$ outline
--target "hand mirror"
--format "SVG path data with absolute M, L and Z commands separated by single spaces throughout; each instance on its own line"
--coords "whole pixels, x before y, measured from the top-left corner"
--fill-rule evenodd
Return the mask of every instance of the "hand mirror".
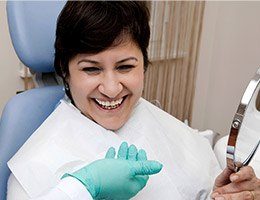
M 256 152 L 259 151 L 258 148 L 260 141 L 260 90 L 259 92 L 260 86 L 260 67 L 255 75 L 249 83 L 244 93 L 240 103 L 232 121 L 228 142 L 227 149 L 226 160 L 227 158 L 227 167 L 235 172 L 239 171 L 240 168 L 249 164 Z

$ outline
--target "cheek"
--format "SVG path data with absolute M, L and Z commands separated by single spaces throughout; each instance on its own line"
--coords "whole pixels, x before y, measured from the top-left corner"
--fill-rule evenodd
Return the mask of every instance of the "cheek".
M 78 77 L 72 76 L 71 76 L 68 83 L 69 83 L 70 88 L 73 99 L 74 100 L 76 104 L 85 99 L 86 99 L 86 97 L 90 92 L 93 89 L 94 85 L 91 81 L 81 76 L 76 76 Z
M 144 82 L 144 76 L 143 72 L 141 73 L 139 73 L 134 76 L 132 82 L 132 87 L 133 91 L 135 91 L 136 94 L 137 92 L 140 97 L 141 95 L 143 90 Z

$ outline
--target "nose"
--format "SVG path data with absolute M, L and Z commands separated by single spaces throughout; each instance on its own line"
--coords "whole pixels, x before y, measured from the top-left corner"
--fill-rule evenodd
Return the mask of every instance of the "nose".
M 106 73 L 102 78 L 100 85 L 98 86 L 98 90 L 104 95 L 110 98 L 115 98 L 123 90 L 123 86 L 118 76 L 112 72 L 110 73 Z

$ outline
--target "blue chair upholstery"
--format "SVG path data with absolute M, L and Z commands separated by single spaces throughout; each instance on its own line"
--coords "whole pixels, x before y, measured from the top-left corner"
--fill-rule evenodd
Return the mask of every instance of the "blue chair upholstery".
M 52 112 L 59 101 L 64 95 L 63 91 L 62 86 L 52 86 L 48 87 L 34 89 L 21 93 L 13 97 L 6 105 L 1 118 L 0 123 L 0 189 L 0 196 L 2 200 L 5 200 L 6 186 L 10 171 L 7 166 L 7 162 L 15 153 L 29 137 L 40 125 L 48 116 Z
M 27 66 L 32 70 L 36 72 L 53 72 L 54 45 L 55 37 L 56 23 L 57 17 L 63 7 L 65 3 L 64 1 L 7 1 L 7 13 L 9 29 L 13 44 L 16 52 L 20 60 Z
M 7 4 L 7 14 L 10 34 L 15 51 L 22 62 L 32 70 L 38 72 L 53 72 L 54 45 L 56 21 L 57 17 L 65 3 L 64 1 L 9 1 Z M 8 102 L 3 111 L 0 121 L 0 200 L 6 200 L 6 195 L 7 181 L 10 174 L 10 171 L 7 166 L 7 162 L 30 136 L 50 114 L 54 109 L 60 99 L 64 96 L 64 92 L 61 86 L 47 86 L 49 87 L 36 88 L 19 94 L 15 96 Z

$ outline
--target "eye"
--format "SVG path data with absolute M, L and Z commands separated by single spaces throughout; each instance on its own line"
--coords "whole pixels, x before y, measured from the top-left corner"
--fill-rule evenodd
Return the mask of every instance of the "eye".
M 130 65 L 121 65 L 116 68 L 119 72 L 120 71 L 125 72 L 132 71 L 130 70 L 136 66 Z
M 81 70 L 83 71 L 90 75 L 95 75 L 100 73 L 101 72 L 101 68 L 97 67 L 86 67 Z

